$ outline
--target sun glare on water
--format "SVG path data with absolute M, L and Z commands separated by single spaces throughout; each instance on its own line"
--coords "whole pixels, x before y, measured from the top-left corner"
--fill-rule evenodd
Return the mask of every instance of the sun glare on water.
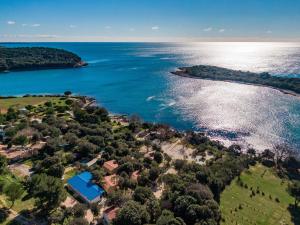
M 269 148 L 272 144 L 284 142 L 285 130 L 287 124 L 295 124 L 295 116 L 300 121 L 299 114 L 295 113 L 286 102 L 287 98 L 294 98 L 294 102 L 299 101 L 297 98 L 285 95 L 276 90 L 269 88 L 235 83 L 184 78 L 180 77 L 171 79 L 171 95 L 177 99 L 176 103 L 183 117 L 191 121 L 194 121 L 195 127 L 207 129 L 217 137 L 224 136 L 220 138 L 223 141 L 229 138 L 233 141 L 242 142 L 258 147 L 260 149 Z M 293 43 L 260 43 L 250 42 L 248 43 L 194 43 L 184 47 L 186 54 L 183 63 L 190 65 L 206 64 L 240 70 L 259 72 L 270 72 L 274 74 L 279 74 L 288 72 L 295 73 L 299 71 L 292 71 L 293 67 L 289 65 L 297 62 L 292 61 L 285 47 L 289 46 L 293 47 Z M 274 101 L 275 95 L 280 95 L 280 98 Z M 237 135 L 231 136 L 232 132 Z M 285 51 L 280 50 L 284 48 Z

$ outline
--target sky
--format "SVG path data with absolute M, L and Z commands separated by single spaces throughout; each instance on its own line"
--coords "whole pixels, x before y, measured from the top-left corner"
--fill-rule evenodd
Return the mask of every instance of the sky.
M 78 41 L 106 41 L 110 42 L 119 41 L 216 41 L 300 41 L 300 0 L 0 0 L 0 42 L 15 42 Z

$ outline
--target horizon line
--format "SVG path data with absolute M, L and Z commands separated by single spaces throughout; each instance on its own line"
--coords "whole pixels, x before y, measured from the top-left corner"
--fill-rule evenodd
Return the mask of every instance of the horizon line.
M 76 43 L 74 42 L 82 43 L 87 42 L 98 43 L 119 43 L 123 42 L 128 43 L 184 43 L 207 42 L 300 42 L 300 37 L 277 37 L 279 38 L 271 37 L 194 37 L 192 38 L 182 37 L 123 37 L 95 36 L 71 36 L 71 37 L 51 35 L 44 35 L 23 37 L 17 36 L 0 36 L 0 43 L 30 43 L 51 42 L 55 43 L 60 42 L 67 42 Z
M 58 40 L 54 41 L 48 40 L 44 40 L 24 41 L 0 41 L 0 44 L 4 44 L 25 43 L 227 43 L 235 43 L 233 42 L 239 43 L 237 42 L 244 43 L 253 43 L 257 42 L 266 43 L 300 43 L 300 40 L 296 39 L 298 40 L 212 40 L 192 41 L 162 41 L 164 40 L 158 41 L 130 41 L 126 40 L 122 41 L 91 41 L 87 40 L 79 41 L 68 41 Z

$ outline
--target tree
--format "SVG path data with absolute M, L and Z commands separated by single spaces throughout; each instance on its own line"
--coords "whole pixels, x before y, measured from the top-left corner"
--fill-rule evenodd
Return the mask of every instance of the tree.
M 6 115 L 6 120 L 9 121 L 17 119 L 18 114 L 15 109 L 10 107 L 11 108 L 8 108 Z
M 6 208 L 0 208 L 0 222 L 1 224 L 5 222 L 8 217 L 10 213 L 8 209 Z
M 24 193 L 25 190 L 24 190 L 22 185 L 20 183 L 12 182 L 10 183 L 4 187 L 4 192 L 9 199 L 12 203 L 11 208 L 13 207 L 16 200 L 20 198 L 21 198 Z
M 5 120 L 5 118 L 3 114 L 2 115 L 0 111 L 0 124 L 3 124 Z
M 93 179 L 95 182 L 102 186 L 104 184 L 104 180 L 105 172 L 103 169 L 97 169 L 92 171 Z
M 236 155 L 240 155 L 241 153 L 241 146 L 237 144 L 234 144 L 230 146 L 229 145 L 228 149 L 230 152 Z
M 36 198 L 36 205 L 40 208 L 44 209 L 47 211 L 55 208 L 59 206 L 61 202 L 65 200 L 66 196 L 66 192 L 63 186 L 62 180 L 59 178 L 55 178 L 55 177 L 44 174 L 37 174 L 32 176 L 31 180 L 29 183 L 29 192 L 32 196 Z
M 90 223 L 84 218 L 74 218 L 70 223 L 70 225 L 87 225 Z
M 151 180 L 149 178 L 149 173 L 145 171 L 142 171 L 139 177 L 138 178 L 138 185 L 144 186 L 151 185 Z
M 79 203 L 78 203 L 72 208 L 73 214 L 75 217 L 83 217 L 85 214 L 85 212 L 87 209 L 86 205 Z
M 114 190 L 116 191 L 109 192 L 107 196 L 107 204 L 113 206 L 120 206 L 125 203 L 125 202 L 129 200 L 129 197 L 125 195 L 123 191 L 119 190 Z
M 284 159 L 290 156 L 292 156 L 292 152 L 293 153 L 291 149 L 285 144 L 279 144 L 281 145 L 276 145 L 273 147 L 273 151 L 275 155 L 275 163 L 277 168 L 279 168 L 280 164 L 282 163 Z
M 187 189 L 187 194 L 194 197 L 198 202 L 202 202 L 202 203 L 206 200 L 208 200 L 213 199 L 213 195 L 211 191 L 207 186 L 202 184 L 197 184 L 191 184 Z
M 48 101 L 43 104 L 48 107 L 52 107 L 53 105 L 51 101 Z
M 288 186 L 288 190 L 291 196 L 293 196 L 295 199 L 294 203 L 294 207 L 297 208 L 300 201 L 300 182 L 298 181 L 294 181 L 293 183 Z
M 191 204 L 187 209 L 185 217 L 186 217 L 186 221 L 188 221 L 188 224 L 194 224 L 202 220 L 202 221 L 206 221 L 209 219 L 213 219 L 213 213 L 211 209 L 206 205 Z
M 79 139 L 78 139 L 77 135 L 76 135 L 73 133 L 68 132 L 68 134 L 67 132 L 64 136 L 64 138 L 66 141 L 70 146 L 71 147 L 77 146 L 75 145 L 77 144 Z
M 98 216 L 100 211 L 101 207 L 97 202 L 90 204 L 90 206 L 92 213 L 96 216 Z
M 58 208 L 49 213 L 48 217 L 47 218 L 49 223 L 52 224 L 64 224 L 64 220 L 67 216 L 68 213 L 69 215 L 69 208 L 68 210 L 67 208 L 68 212 L 66 212 L 66 209 L 62 208 L 58 207 L 60 208 Z
M 78 147 L 78 152 L 83 156 L 87 156 L 91 154 L 95 153 L 97 146 L 96 146 L 93 144 L 85 140 L 83 140 L 79 142 Z
M 4 156 L 0 155 L 0 174 L 2 174 L 6 171 L 7 167 L 7 158 Z
M 153 154 L 155 155 L 153 156 L 155 161 L 159 164 L 163 161 L 163 157 L 161 153 L 157 151 Z
M 207 184 L 208 182 L 209 177 L 208 170 L 204 168 L 200 168 L 202 169 L 200 170 L 196 173 L 196 177 L 199 182 L 203 184 Z
M 131 131 L 136 133 L 137 132 L 138 132 L 142 124 L 141 119 L 138 115 L 132 115 L 129 119 L 129 125 L 128 127 Z
M 131 162 L 127 162 L 121 165 L 120 166 L 118 169 L 118 174 L 121 174 L 122 172 L 126 172 L 128 175 L 132 173 L 134 170 L 133 164 Z
M 136 201 L 141 203 L 142 204 L 143 204 L 149 199 L 152 197 L 153 197 L 153 193 L 151 189 L 147 187 L 137 187 L 134 192 L 133 195 L 133 199 Z
M 182 219 L 178 217 L 175 218 L 173 213 L 171 211 L 167 210 L 163 210 L 162 214 L 161 215 L 158 219 L 156 223 L 156 225 L 186 225 Z
M 161 214 L 161 208 L 159 203 L 157 199 L 155 198 L 150 198 L 146 203 L 146 209 L 150 216 L 150 222 L 153 222 L 154 223 L 158 218 Z
M 70 91 L 66 91 L 65 90 L 64 95 L 69 96 L 73 93 Z
M 57 138 L 51 138 L 49 139 L 48 139 L 46 144 L 44 148 L 44 149 L 48 154 L 52 155 L 61 148 L 59 147 L 60 143 L 60 140 Z
M 290 174 L 297 174 L 297 173 L 300 168 L 300 162 L 297 158 L 293 156 L 290 156 L 288 157 L 284 160 L 283 165 L 287 170 L 289 173 Z
M 177 215 L 183 218 L 185 216 L 186 212 L 186 211 L 190 205 L 198 203 L 197 202 L 197 201 L 194 197 L 187 195 L 182 195 L 184 196 L 180 196 L 176 199 L 175 204 L 174 210 L 176 214 Z
M 160 169 L 157 167 L 151 167 L 151 169 L 149 171 L 149 179 L 153 181 L 154 181 L 159 177 L 160 173 Z
M 128 201 L 120 210 L 113 224 L 116 225 L 142 225 L 149 222 L 150 217 L 144 206 L 140 205 L 138 202 L 132 201 Z
M 24 135 L 17 135 L 17 136 L 12 139 L 14 140 L 12 140 L 15 145 L 20 145 L 24 146 L 28 141 L 28 138 Z
M 266 149 L 261 153 L 262 164 L 269 167 L 273 167 L 275 165 L 275 161 L 274 159 L 275 155 L 274 152 L 270 151 L 272 150 Z
M 64 167 L 61 163 L 59 163 L 51 165 L 47 171 L 47 173 L 48 175 L 60 178 L 63 176 L 65 168 Z
M 255 157 L 256 153 L 256 150 L 252 148 L 248 148 L 250 149 L 247 149 L 247 153 L 251 158 Z

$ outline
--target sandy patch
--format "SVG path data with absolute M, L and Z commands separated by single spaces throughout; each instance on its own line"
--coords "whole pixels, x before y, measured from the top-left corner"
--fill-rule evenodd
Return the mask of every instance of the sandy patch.
M 184 146 L 186 145 L 181 144 L 181 140 L 177 140 L 177 141 L 173 143 L 167 142 L 162 143 L 161 148 L 162 146 L 162 151 L 168 155 L 173 159 L 171 160 L 178 160 L 176 159 L 185 160 L 194 161 L 194 158 L 193 160 L 192 155 L 194 151 L 194 149 Z
M 94 217 L 92 211 L 89 209 L 88 209 L 85 214 L 85 219 L 90 223 L 93 221 Z
M 165 186 L 163 182 L 162 184 L 156 187 L 152 190 L 154 195 L 157 199 L 160 199 L 162 195 L 164 188 L 164 187 Z
M 65 206 L 67 208 L 71 208 L 73 207 L 78 203 L 77 200 L 76 200 L 73 198 L 69 196 L 68 195 L 66 199 L 62 204 L 61 202 L 61 206 Z
M 20 177 L 30 176 L 31 174 L 31 167 L 28 165 L 20 163 L 17 163 L 10 165 L 9 168 L 11 171 L 17 175 L 22 176 Z

